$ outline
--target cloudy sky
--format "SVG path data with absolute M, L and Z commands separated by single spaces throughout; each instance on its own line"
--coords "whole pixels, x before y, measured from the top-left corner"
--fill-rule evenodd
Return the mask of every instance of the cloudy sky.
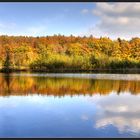
M 129 39 L 132 37 L 140 37 L 140 27 L 139 29 L 140 21 L 140 3 L 0 3 L 0 35 L 6 34 L 9 35 L 17 35 L 38 36 L 42 36 L 58 34 L 71 35 L 71 34 L 76 35 L 82 35 L 80 36 L 86 35 L 88 36 L 92 34 L 94 37 L 106 36 L 114 39 L 119 37 Z

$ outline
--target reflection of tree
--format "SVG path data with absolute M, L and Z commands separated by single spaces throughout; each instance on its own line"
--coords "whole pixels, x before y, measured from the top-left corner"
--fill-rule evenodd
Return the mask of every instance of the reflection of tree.
M 73 96 L 74 95 L 91 95 L 91 96 L 95 94 L 106 95 L 113 91 L 117 92 L 117 94 L 120 94 L 122 92 L 131 92 L 131 94 L 136 94 L 140 93 L 140 81 L 134 81 L 108 80 L 101 80 L 93 79 L 95 80 L 88 79 L 68 78 L 60 78 L 40 77 L 25 77 L 21 76 L 14 77 L 10 77 L 9 74 L 2 77 L 0 77 L 0 85 L 1 95 L 5 95 L 3 93 L 7 94 L 9 93 L 17 95 L 25 95 L 38 93 L 42 95 L 64 96 L 67 95 Z
M 10 74 L 8 73 L 3 76 L 3 81 L 5 84 L 4 92 L 5 91 L 4 93 L 6 93 L 6 95 L 10 95 L 11 91 L 10 86 Z

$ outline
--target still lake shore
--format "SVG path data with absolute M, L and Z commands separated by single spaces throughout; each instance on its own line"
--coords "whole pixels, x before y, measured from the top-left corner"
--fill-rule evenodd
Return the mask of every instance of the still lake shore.
M 0 72 L 6 73 L 17 72 L 36 72 L 51 73 L 119 73 L 126 74 L 124 73 L 128 74 L 126 73 L 130 74 L 128 73 L 133 74 L 140 74 L 140 68 L 131 68 L 115 69 L 96 69 L 98 68 L 94 69 L 87 69 L 89 70 L 83 69 L 36 69 L 24 68 L 26 67 L 22 68 L 14 68 L 10 67 L 12 68 L 0 68 Z

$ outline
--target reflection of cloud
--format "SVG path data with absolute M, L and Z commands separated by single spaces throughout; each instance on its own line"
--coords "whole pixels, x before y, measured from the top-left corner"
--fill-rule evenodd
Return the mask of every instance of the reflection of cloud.
M 118 105 L 114 110 L 114 106 L 107 107 L 106 110 L 106 111 L 119 112 L 124 112 L 128 111 L 128 107 L 126 106 L 119 105 L 121 106 Z
M 99 128 L 106 127 L 110 125 L 112 125 L 117 128 L 120 133 L 126 132 L 130 132 L 139 134 L 140 132 L 140 96 L 135 96 L 128 93 L 118 95 L 113 93 L 108 96 L 96 97 L 93 98 L 95 105 L 96 103 L 97 109 L 97 113 L 95 119 L 95 128 Z
M 85 121 L 89 120 L 88 116 L 84 114 L 84 115 L 81 116 L 81 119 Z
M 44 96 L 32 95 L 34 96 L 30 95 L 32 96 L 11 96 L 8 98 L 4 97 L 0 97 L 0 109 L 6 107 L 12 107 L 10 108 L 18 107 L 21 103 L 25 104 L 26 103 L 31 103 L 35 105 L 41 105 L 39 104 L 43 105 L 44 103 L 44 106 L 47 102 L 45 97 L 44 99 Z M 49 98 L 48 96 L 47 98 Z M 16 103 L 15 101 L 16 99 Z
M 100 119 L 97 121 L 95 127 L 98 128 L 105 127 L 109 125 L 112 125 L 116 127 L 120 133 L 126 132 L 130 132 L 130 131 L 135 133 L 139 133 L 140 131 L 140 119 L 138 118 L 131 118 L 119 117 L 119 116 L 117 117 L 113 116 L 115 117 L 111 117 Z

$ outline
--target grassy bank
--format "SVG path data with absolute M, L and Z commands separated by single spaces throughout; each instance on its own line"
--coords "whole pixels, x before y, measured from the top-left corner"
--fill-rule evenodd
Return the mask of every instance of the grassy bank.
M 21 72 L 32 72 L 30 73 L 34 72 L 37 73 L 35 72 L 40 73 L 119 73 L 126 74 L 124 73 L 129 74 L 129 73 L 132 74 L 140 74 L 140 68 L 132 68 L 116 69 L 96 69 L 98 68 L 94 69 L 87 69 L 89 70 L 83 69 L 51 69 L 53 70 L 49 69 L 36 69 L 24 68 L 26 67 L 22 68 L 12 68 L 12 67 L 8 69 L 4 68 L 2 68 L 1 67 L 0 72 L 5 73 Z

